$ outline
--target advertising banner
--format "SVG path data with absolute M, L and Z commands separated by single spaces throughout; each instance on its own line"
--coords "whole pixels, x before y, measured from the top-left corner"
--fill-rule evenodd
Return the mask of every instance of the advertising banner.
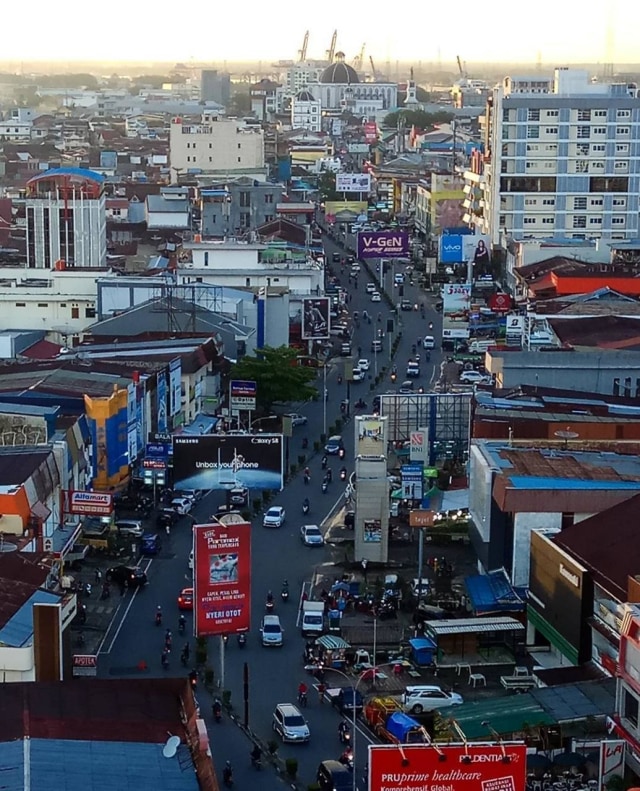
M 336 192 L 369 192 L 371 188 L 371 175 L 368 173 L 336 173 Z
M 251 523 L 236 522 L 229 524 L 213 524 L 193 525 L 194 547 L 194 632 L 197 637 L 226 634 L 247 631 L 250 627 Z
M 136 403 L 137 389 L 135 383 L 130 383 L 127 388 L 127 434 L 128 456 L 129 464 L 133 464 L 138 455 L 137 434 L 137 408 Z
M 364 137 L 366 142 L 369 143 L 376 142 L 378 137 L 378 133 L 377 126 L 376 122 L 367 122 L 363 125 Z
M 429 449 L 428 448 L 428 433 L 427 429 L 418 429 L 410 432 L 409 442 L 410 440 L 410 461 L 415 462 L 421 462 L 425 464 L 428 462 Z
M 175 490 L 194 489 L 230 489 L 241 485 L 254 490 L 280 491 L 283 487 L 283 439 L 281 434 L 261 434 L 254 435 L 211 435 L 193 436 L 179 435 L 174 438 L 174 486 Z
M 378 258 L 404 258 L 409 257 L 410 253 L 408 234 L 402 231 L 387 230 L 387 231 L 370 232 L 358 234 L 358 250 L 357 254 L 359 259 Z
M 329 298 L 324 297 L 322 298 L 307 298 L 303 299 L 303 307 L 302 338 L 306 340 L 323 340 L 329 338 L 330 306 L 330 302 Z
M 173 417 L 179 413 L 181 409 L 181 362 L 180 358 L 176 358 L 170 362 L 169 371 L 169 381 L 170 409 L 169 414 Z
M 444 234 L 440 237 L 439 256 L 440 263 L 446 264 L 473 261 L 475 265 L 483 266 L 490 263 L 490 241 L 488 236 L 467 234 Z
M 239 380 L 230 380 L 230 390 L 229 395 L 230 409 L 235 410 L 247 410 L 252 411 L 256 409 L 257 386 L 255 381 Z
M 422 500 L 423 494 L 423 464 L 415 463 L 401 465 L 402 498 L 410 500 Z
M 157 432 L 164 433 L 168 431 L 168 394 L 167 377 L 165 372 L 158 373 L 157 386 Z
M 403 745 L 402 751 L 395 745 L 369 745 L 369 791 L 423 791 L 427 789 L 454 789 L 458 791 L 524 791 L 526 783 L 526 745 L 522 743 L 483 744 L 471 742 L 467 744 Z
M 382 524 L 380 519 L 365 519 L 363 522 L 363 543 L 381 543 L 382 539 Z
M 366 217 L 366 214 L 368 206 L 367 201 L 327 201 L 325 204 L 325 217 L 327 221 L 331 223 L 340 219 L 340 215 L 346 214 L 358 216 L 364 213 Z
M 625 771 L 625 746 L 626 744 L 624 740 L 607 740 L 601 742 L 600 749 L 599 772 L 599 789 L 604 789 L 612 776 L 617 775 L 623 778 Z
M 352 154 L 368 154 L 370 151 L 370 145 L 367 143 L 348 143 L 347 148 L 348 152 Z
M 72 657 L 72 677 L 97 677 L 97 655 L 86 655 L 74 654 Z
M 68 511 L 72 514 L 82 514 L 108 516 L 113 512 L 113 496 L 109 493 L 78 491 L 71 491 L 69 494 Z
M 452 284 L 444 286 L 442 291 L 443 301 L 443 328 L 442 335 L 443 339 L 464 338 L 469 338 L 469 317 L 471 294 L 471 284 Z

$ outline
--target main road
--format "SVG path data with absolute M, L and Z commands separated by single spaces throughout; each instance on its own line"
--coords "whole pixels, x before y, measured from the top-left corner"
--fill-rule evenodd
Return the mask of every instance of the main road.
M 329 456 L 334 475 L 327 494 L 321 494 L 321 453 L 309 459 L 311 482 L 304 486 L 301 474 L 293 478 L 271 503 L 284 506 L 288 516 L 281 529 L 264 529 L 260 517 L 252 521 L 252 628 L 244 649 L 231 636 L 224 654 L 224 689 L 230 690 L 233 709 L 243 719 L 243 675 L 246 667 L 249 677 L 249 727 L 264 743 L 274 737 L 271 727 L 272 713 L 277 702 L 295 702 L 299 682 L 311 680 L 303 671 L 302 653 L 304 644 L 296 625 L 302 586 L 325 561 L 324 551 L 303 546 L 298 534 L 303 523 L 321 523 L 344 493 L 344 486 L 338 479 L 338 468 L 344 464 L 352 472 L 354 441 L 352 423 L 348 423 L 344 433 L 347 454 L 344 462 Z M 191 548 L 191 519 L 185 517 L 173 530 L 160 557 L 148 562 L 149 584 L 121 607 L 122 617 L 114 623 L 103 644 L 99 662 L 99 675 L 114 677 L 139 676 L 138 662 L 145 661 L 150 675 L 187 675 L 179 660 L 180 649 L 187 638 L 179 638 L 177 600 L 180 589 L 191 584 L 188 556 Z M 306 784 L 313 782 L 320 760 L 339 757 L 341 750 L 337 730 L 340 716 L 329 705 L 321 705 L 312 689 L 305 714 L 312 734 L 309 745 L 280 745 L 278 755 L 298 758 L 300 779 Z M 211 699 L 203 689 L 196 691 L 205 717 L 210 724 L 211 750 L 219 772 L 227 759 L 232 761 L 236 783 L 242 788 L 255 780 L 248 756 L 251 745 L 245 735 L 225 717 L 221 726 L 211 722 Z M 364 288 L 370 278 L 364 268 L 358 279 L 358 290 L 348 283 L 348 265 L 341 276 L 339 264 L 332 267 L 350 294 L 349 310 L 368 311 L 375 318 L 371 325 L 362 321 L 353 338 L 354 355 L 359 345 L 363 356 L 373 360 L 369 350 L 378 326 L 386 330 L 386 318 L 391 314 L 385 302 L 372 303 Z M 439 315 L 429 308 L 424 320 L 417 311 L 402 313 L 403 338 L 396 357 L 399 383 L 414 343 L 424 334 L 438 335 Z M 310 448 L 323 431 L 323 409 L 321 401 L 293 406 L 309 418 L 306 426 L 298 427 L 290 441 L 290 457 L 293 462 L 302 452 L 302 437 L 308 437 Z M 261 647 L 259 629 L 269 589 L 273 592 L 284 631 L 284 645 L 278 649 Z M 341 368 L 339 363 L 328 368 L 326 384 L 328 392 L 327 425 L 340 416 L 340 402 L 346 395 L 346 385 L 336 382 Z M 193 514 L 197 522 L 205 522 L 225 496 L 214 490 L 196 505 Z M 169 669 L 163 672 L 160 661 L 166 627 L 172 628 L 174 644 Z M 209 662 L 219 683 L 221 674 L 220 644 L 217 638 L 209 640 Z M 370 405 L 373 394 L 365 383 L 351 384 L 351 404 L 361 396 Z M 264 769 L 259 782 L 264 791 L 282 787 L 274 772 Z M 356 749 L 360 779 L 368 739 L 358 733 Z M 439 365 L 439 353 L 432 353 L 431 365 L 423 367 L 420 383 L 427 389 L 434 365 Z M 403 296 L 419 303 L 427 300 L 407 279 Z M 288 579 L 292 596 L 286 604 L 279 599 L 283 580 Z M 344 255 L 344 250 L 327 238 L 325 245 L 328 263 L 334 250 Z M 161 605 L 165 617 L 162 629 L 153 625 L 156 606 Z M 311 501 L 310 515 L 303 517 L 300 505 L 305 496 Z M 378 356 L 379 367 L 388 362 L 388 344 Z M 395 293 L 390 272 L 387 276 L 387 289 Z M 388 379 L 378 389 L 383 392 L 393 387 Z M 381 311 L 384 321 L 378 325 L 375 316 Z M 433 322 L 436 329 L 429 333 L 428 322 Z M 318 380 L 318 388 L 321 393 L 324 380 Z M 188 616 L 188 634 L 192 619 Z

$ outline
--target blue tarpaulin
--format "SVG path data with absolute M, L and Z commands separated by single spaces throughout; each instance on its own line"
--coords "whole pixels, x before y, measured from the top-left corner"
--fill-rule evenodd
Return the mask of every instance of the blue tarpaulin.
M 466 577 L 464 581 L 474 614 L 478 616 L 485 615 L 495 612 L 517 612 L 524 611 L 526 606 L 525 600 L 511 584 L 504 569 L 500 569 L 484 575 L 477 575 Z

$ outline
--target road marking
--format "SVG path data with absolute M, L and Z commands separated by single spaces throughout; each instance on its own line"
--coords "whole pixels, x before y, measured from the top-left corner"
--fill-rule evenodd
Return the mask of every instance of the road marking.
M 141 588 L 136 588 L 133 592 L 128 604 L 119 623 L 114 635 L 108 647 L 105 651 L 102 650 L 104 645 L 111 630 L 115 617 L 118 613 L 122 604 L 122 598 L 114 614 L 114 618 L 105 632 L 104 636 L 97 649 L 97 654 L 109 654 L 120 632 L 128 614 L 140 589 Z M 144 569 L 145 573 L 147 573 L 154 559 L 150 559 L 147 565 Z

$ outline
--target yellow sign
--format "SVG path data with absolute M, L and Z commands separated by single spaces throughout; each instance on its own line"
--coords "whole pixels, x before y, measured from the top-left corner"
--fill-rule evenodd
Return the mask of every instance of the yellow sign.
M 364 213 L 365 215 L 367 213 L 368 203 L 365 201 L 327 201 L 325 204 L 325 216 L 333 215 L 334 216 L 343 212 L 348 212 L 357 215 Z

